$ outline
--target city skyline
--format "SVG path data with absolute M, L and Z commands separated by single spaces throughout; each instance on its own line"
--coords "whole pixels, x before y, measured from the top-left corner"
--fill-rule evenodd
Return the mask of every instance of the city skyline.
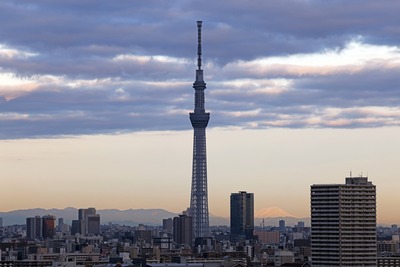
M 207 109 L 214 115 L 207 131 L 209 213 L 223 216 L 229 215 L 229 196 L 231 192 L 246 191 L 255 193 L 255 212 L 270 207 L 278 207 L 297 217 L 310 217 L 309 190 L 311 184 L 338 183 L 352 171 L 353 176 L 369 176 L 377 187 L 377 205 L 378 223 L 400 223 L 400 216 L 395 214 L 397 198 L 400 124 L 399 93 L 400 47 L 398 10 L 400 3 L 390 1 L 290 1 L 285 3 L 273 1 L 235 1 L 228 3 L 206 1 L 196 3 L 175 0 L 156 4 L 150 0 L 144 3 L 76 1 L 23 1 L 8 1 L 0 4 L 4 14 L 0 44 L 0 161 L 3 192 L 0 211 L 29 208 L 96 207 L 101 208 L 162 208 L 179 213 L 189 207 L 190 191 L 192 130 L 188 124 L 188 113 L 193 110 L 192 87 L 197 35 L 192 29 L 196 20 L 204 20 L 203 46 L 205 77 L 209 88 L 206 93 Z

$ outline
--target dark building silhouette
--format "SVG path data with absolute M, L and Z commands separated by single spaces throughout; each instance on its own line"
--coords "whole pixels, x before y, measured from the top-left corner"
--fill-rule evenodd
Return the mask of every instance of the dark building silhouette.
M 85 235 L 89 234 L 88 230 L 88 216 L 92 215 L 96 215 L 96 209 L 94 208 L 89 208 L 85 209 L 79 209 L 78 212 L 79 229 L 79 233 L 83 235 Z M 99 220 L 99 225 L 100 223 L 100 218 Z
M 210 113 L 205 112 L 205 101 L 204 90 L 207 88 L 203 78 L 203 73 L 201 61 L 202 50 L 201 49 L 201 30 L 202 22 L 197 20 L 198 34 L 198 49 L 197 53 L 198 57 L 197 63 L 196 78 L 193 87 L 195 90 L 194 112 L 190 113 L 190 120 L 194 130 L 193 149 L 192 183 L 190 206 L 190 215 L 193 219 L 193 225 L 194 237 L 204 237 L 209 236 L 209 221 L 208 200 L 207 177 L 206 143 L 206 129 L 210 117 Z
M 232 193 L 230 197 L 230 217 L 231 237 L 231 241 L 235 242 L 243 240 L 248 240 L 253 239 L 254 223 L 254 197 L 253 193 L 248 193 L 244 191 L 240 191 L 239 193 Z
M 282 232 L 286 232 L 286 224 L 285 220 L 279 220 L 279 231 Z
M 179 215 L 179 217 L 174 217 L 173 220 L 173 235 L 174 241 L 178 244 L 188 245 L 191 246 L 193 241 L 193 222 L 192 217 L 184 215 Z
M 346 178 L 346 184 L 320 184 L 311 186 L 311 261 L 313 267 L 324 266 L 377 266 L 377 248 L 376 225 L 376 187 L 369 181 L 367 177 Z
M 62 218 L 58 218 L 58 222 L 57 229 L 58 231 L 62 231 L 63 229 L 64 223 L 64 219 Z
M 173 231 L 173 219 L 171 218 L 167 218 L 169 219 L 163 219 L 163 230 L 167 232 L 168 233 L 172 233 Z
M 55 234 L 55 223 L 56 217 L 52 215 L 47 215 L 42 217 L 42 221 L 43 227 L 42 229 L 43 233 L 43 237 L 44 239 L 49 238 L 53 238 L 53 237 Z
M 80 224 L 79 220 L 72 220 L 71 229 L 71 234 L 74 235 L 78 233 L 79 233 L 80 228 Z
M 34 216 L 36 217 L 26 218 L 27 232 L 27 238 L 30 239 L 40 239 L 43 237 L 43 233 L 42 218 L 39 216 Z
M 100 233 L 100 215 L 98 214 L 91 215 L 93 214 L 89 215 L 87 215 L 86 220 L 86 230 L 88 235 L 99 235 Z

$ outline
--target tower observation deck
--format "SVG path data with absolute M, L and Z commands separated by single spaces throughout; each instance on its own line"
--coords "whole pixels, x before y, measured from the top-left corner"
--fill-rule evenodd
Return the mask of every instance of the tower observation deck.
M 206 129 L 210 117 L 210 113 L 205 112 L 205 103 L 204 90 L 207 88 L 203 78 L 203 71 L 201 68 L 202 61 L 201 34 L 202 21 L 197 21 L 198 35 L 198 49 L 197 53 L 198 57 L 197 62 L 196 79 L 192 86 L 195 90 L 194 112 L 190 113 L 190 120 L 194 130 L 193 149 L 192 181 L 190 207 L 190 214 L 193 219 L 193 227 L 194 237 L 205 237 L 209 236 L 209 220 L 208 201 L 207 178 L 206 142 Z

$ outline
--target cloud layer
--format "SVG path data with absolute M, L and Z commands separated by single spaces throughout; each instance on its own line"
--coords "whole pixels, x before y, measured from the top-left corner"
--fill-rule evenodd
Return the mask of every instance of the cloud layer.
M 4 139 L 139 131 L 191 129 L 187 114 L 193 107 L 193 88 L 197 39 L 196 20 L 203 20 L 203 49 L 205 78 L 207 83 L 206 106 L 211 113 L 210 127 L 264 128 L 269 127 L 318 127 L 349 128 L 400 126 L 400 75 L 400 19 L 398 15 L 400 3 L 393 1 L 304 1 L 300 0 L 280 1 L 179 1 L 122 1 L 28 0 L 0 2 L 3 23 L 0 31 L 0 138 Z

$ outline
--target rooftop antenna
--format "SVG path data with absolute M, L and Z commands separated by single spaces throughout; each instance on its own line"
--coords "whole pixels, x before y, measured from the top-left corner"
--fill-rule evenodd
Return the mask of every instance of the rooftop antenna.
M 198 58 L 197 62 L 198 70 L 201 70 L 202 61 L 201 56 L 202 52 L 201 43 L 201 33 L 202 21 L 197 21 L 198 33 L 198 50 L 197 55 L 198 53 Z
M 350 170 L 350 179 L 352 176 L 352 170 Z

